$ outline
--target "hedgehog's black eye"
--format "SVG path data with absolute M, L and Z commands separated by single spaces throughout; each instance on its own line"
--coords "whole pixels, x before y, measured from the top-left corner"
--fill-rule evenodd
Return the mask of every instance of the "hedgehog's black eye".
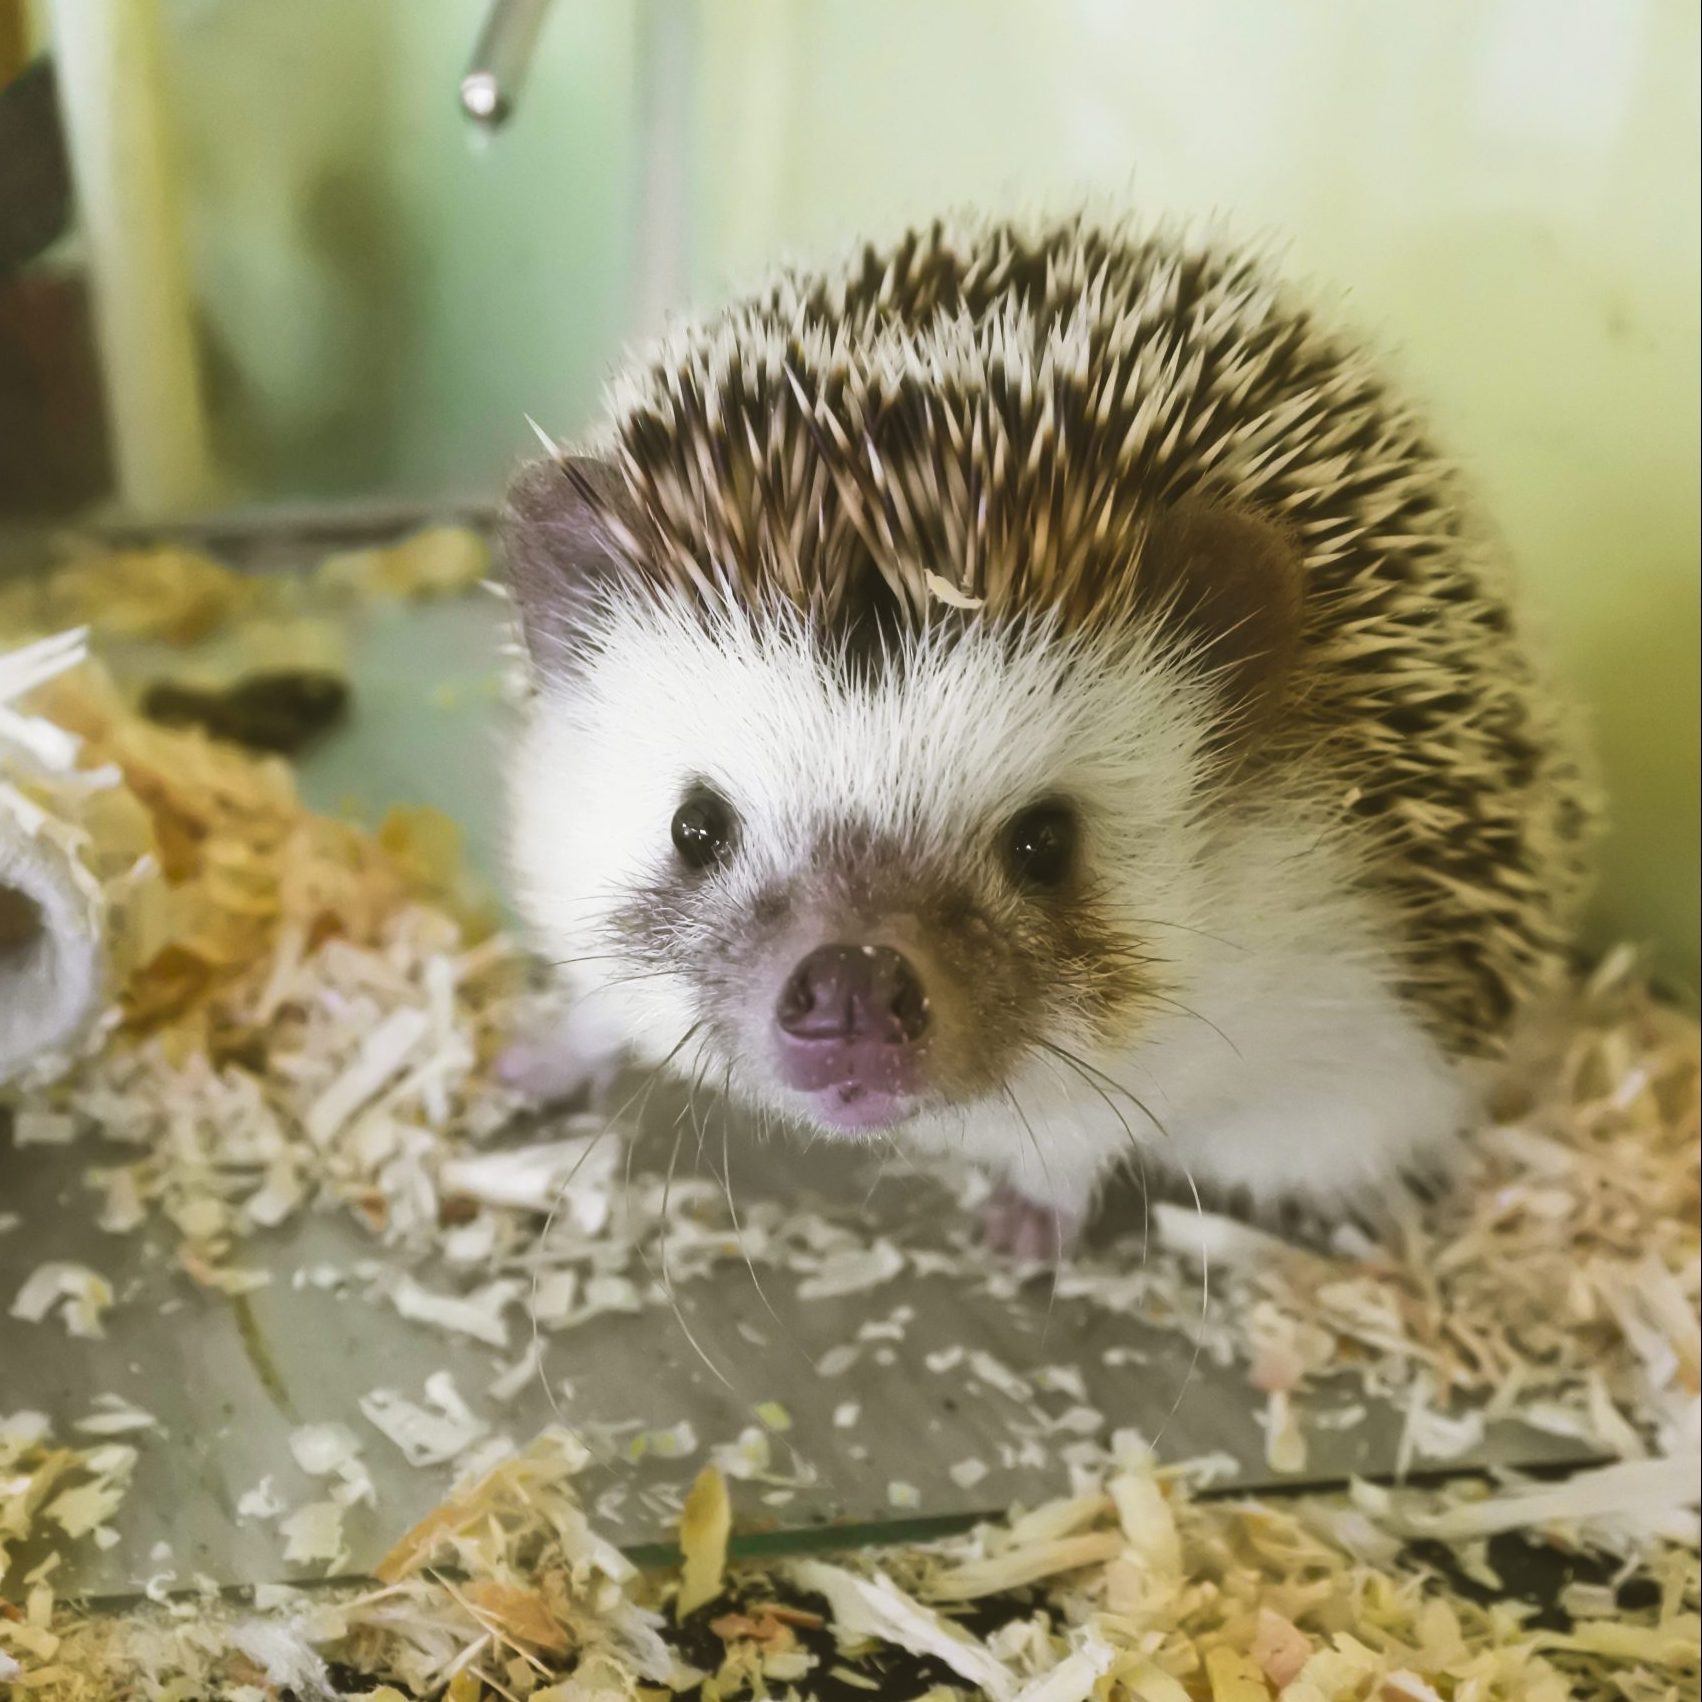
M 1009 824 L 1004 834 L 1003 853 L 1008 872 L 1019 885 L 1033 891 L 1056 889 L 1068 879 L 1074 865 L 1077 830 L 1076 814 L 1066 802 L 1047 801 L 1022 811 Z
M 690 793 L 675 812 L 671 826 L 672 842 L 682 861 L 693 870 L 704 870 L 725 859 L 733 847 L 736 831 L 736 821 L 730 805 L 714 791 L 700 786 Z

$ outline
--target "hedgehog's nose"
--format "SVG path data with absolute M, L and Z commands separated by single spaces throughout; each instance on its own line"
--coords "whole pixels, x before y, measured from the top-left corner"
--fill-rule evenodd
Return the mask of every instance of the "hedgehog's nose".
M 920 1084 L 930 1022 L 929 1002 L 918 974 L 904 955 L 886 946 L 835 944 L 814 949 L 796 967 L 781 992 L 775 1012 L 779 1073 L 786 1086 L 809 1097 L 811 1112 L 825 1124 L 849 1130 L 888 1125 L 904 1117 Z
M 807 1043 L 872 1043 L 905 1047 L 919 1041 L 929 1025 L 929 1004 L 919 979 L 906 957 L 889 947 L 830 945 L 815 949 L 801 961 L 782 990 L 775 1014 L 780 1030 L 792 1040 Z

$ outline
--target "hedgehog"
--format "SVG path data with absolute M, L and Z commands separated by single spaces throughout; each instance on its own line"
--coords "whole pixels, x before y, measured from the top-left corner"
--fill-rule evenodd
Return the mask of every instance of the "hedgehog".
M 671 330 L 616 377 L 599 430 L 521 469 L 508 492 L 501 534 L 532 694 L 512 763 L 510 836 L 516 904 L 571 998 L 559 1029 L 520 1048 L 517 1077 L 555 1092 L 604 1081 L 621 1060 L 679 1074 L 789 1125 L 977 1167 L 989 1177 L 988 1235 L 1017 1256 L 1052 1257 L 1074 1241 L 1107 1180 L 1133 1163 L 1260 1209 L 1357 1213 L 1411 1175 L 1447 1173 L 1477 1112 L 1484 1072 L 1516 1018 L 1565 976 L 1598 812 L 1580 741 L 1517 616 L 1505 555 L 1462 479 L 1354 336 L 1328 323 L 1260 253 L 1186 232 L 1073 218 L 1034 224 L 944 220 L 826 267 L 783 269 L 747 297 Z

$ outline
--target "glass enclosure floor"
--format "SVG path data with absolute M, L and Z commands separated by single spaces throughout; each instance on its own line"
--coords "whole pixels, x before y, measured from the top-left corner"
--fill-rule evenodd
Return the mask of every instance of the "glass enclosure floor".
M 1060 1281 L 1018 1281 L 972 1249 L 959 1205 L 893 1154 L 771 1138 L 716 1110 L 680 1148 L 684 1092 L 670 1087 L 646 1101 L 634 1153 L 607 1177 L 610 1188 L 653 1189 L 673 1156 L 681 1198 L 711 1202 L 731 1183 L 747 1233 L 775 1241 L 805 1211 L 844 1280 L 806 1285 L 782 1263 L 697 1260 L 677 1245 L 673 1301 L 605 1312 L 540 1336 L 542 1374 L 500 1382 L 531 1342 L 523 1305 L 509 1309 L 504 1346 L 402 1317 L 386 1296 L 402 1274 L 392 1253 L 351 1217 L 314 1212 L 248 1243 L 241 1262 L 271 1272 L 270 1284 L 235 1299 L 195 1285 L 178 1266 L 169 1229 L 111 1236 L 96 1226 L 99 1197 L 83 1180 L 99 1145 L 17 1148 L 0 1132 L 0 1206 L 21 1221 L 0 1239 L 0 1411 L 41 1410 L 67 1438 L 101 1395 L 118 1395 L 155 1416 L 109 1549 L 87 1551 L 60 1589 L 124 1595 L 165 1571 L 229 1585 L 302 1580 L 324 1569 L 288 1565 L 276 1524 L 241 1512 L 240 1501 L 267 1477 L 292 1508 L 323 1492 L 292 1459 L 289 1437 L 305 1424 L 337 1423 L 355 1434 L 376 1495 L 347 1513 L 351 1570 L 363 1571 L 449 1490 L 452 1465 L 415 1466 L 362 1416 L 361 1399 L 382 1388 L 419 1403 L 432 1375 L 446 1369 L 481 1432 L 523 1441 L 546 1423 L 565 1423 L 586 1437 L 599 1461 L 587 1483 L 601 1531 L 629 1547 L 669 1541 L 682 1492 L 716 1446 L 751 1470 L 733 1486 L 742 1529 L 773 1545 L 898 1538 L 932 1522 L 1031 1504 L 1067 1490 L 1070 1450 L 1133 1426 L 1170 1459 L 1218 1455 L 1221 1488 L 1295 1488 L 1393 1472 L 1405 1414 L 1345 1383 L 1334 1398 L 1308 1395 L 1308 1464 L 1285 1477 L 1266 1465 L 1265 1403 L 1242 1367 L 1200 1349 L 1197 1294 L 1188 1318 L 1155 1327 L 1117 1283 L 1136 1269 L 1130 1243 L 1089 1254 Z M 305 765 L 301 784 L 317 807 L 375 818 L 391 803 L 433 804 L 462 824 L 470 860 L 494 882 L 499 875 L 504 611 L 485 595 L 371 612 L 349 636 L 352 716 Z M 5 1310 L 32 1270 L 53 1259 L 92 1266 L 119 1294 L 103 1341 L 70 1340 L 57 1323 L 26 1324 Z M 1503 1424 L 1449 1466 L 1561 1464 L 1587 1457 L 1580 1445 Z M 462 1293 L 497 1274 L 431 1259 L 409 1273 L 424 1289 Z M 665 1251 L 650 1246 L 630 1273 L 641 1288 L 663 1282 Z M 530 1144 L 560 1135 L 545 1121 L 502 1140 Z

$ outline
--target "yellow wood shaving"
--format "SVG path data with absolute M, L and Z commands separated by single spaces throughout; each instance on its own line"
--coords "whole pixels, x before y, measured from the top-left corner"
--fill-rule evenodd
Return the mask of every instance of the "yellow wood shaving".
M 700 1472 L 687 1495 L 681 1514 L 678 1533 L 684 1559 L 680 1586 L 675 1606 L 677 1617 L 683 1618 L 717 1597 L 723 1588 L 731 1526 L 731 1507 L 725 1477 L 715 1465 L 709 1465 Z

